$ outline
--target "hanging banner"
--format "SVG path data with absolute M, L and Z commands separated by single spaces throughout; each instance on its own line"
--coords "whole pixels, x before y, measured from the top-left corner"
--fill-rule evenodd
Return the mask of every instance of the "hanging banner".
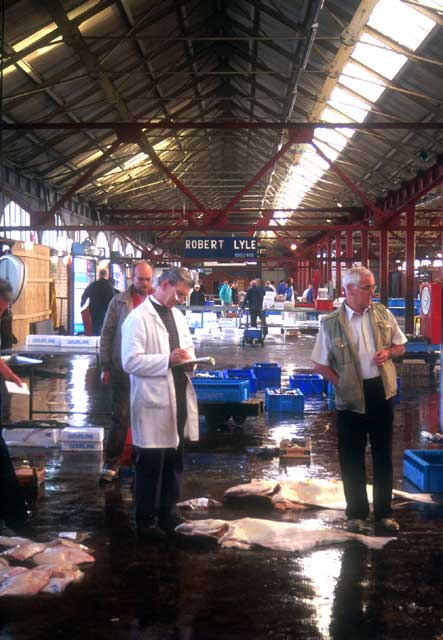
M 256 260 L 257 256 L 257 239 L 248 237 L 237 238 L 229 237 L 187 237 L 184 242 L 184 258 L 198 258 L 208 260 L 226 258 L 234 258 L 241 259 Z

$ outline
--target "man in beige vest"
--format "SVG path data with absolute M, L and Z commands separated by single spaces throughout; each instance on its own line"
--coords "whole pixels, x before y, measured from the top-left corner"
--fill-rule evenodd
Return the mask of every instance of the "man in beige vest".
M 342 281 L 345 292 L 345 301 L 339 309 L 328 316 L 320 324 L 320 330 L 311 357 L 315 365 L 315 370 L 334 385 L 336 398 L 339 458 L 347 506 L 347 528 L 352 531 L 363 532 L 367 529 L 369 506 L 366 490 L 365 453 L 368 437 L 370 442 L 373 464 L 373 496 L 375 524 L 377 528 L 393 531 L 399 530 L 399 524 L 391 517 L 393 401 L 397 391 L 395 367 L 392 358 L 403 354 L 407 340 L 390 311 L 382 305 L 371 301 L 375 286 L 374 274 L 364 267 L 354 267 L 346 271 Z

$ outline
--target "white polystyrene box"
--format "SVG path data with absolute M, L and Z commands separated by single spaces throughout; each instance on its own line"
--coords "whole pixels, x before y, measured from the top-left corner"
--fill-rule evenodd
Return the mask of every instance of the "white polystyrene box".
M 8 446 L 19 446 L 40 447 L 49 448 L 58 446 L 60 437 L 60 429 L 28 429 L 14 428 L 12 429 L 3 429 L 3 436 L 5 441 Z
M 103 441 L 61 441 L 61 450 L 66 452 L 67 451 L 76 451 L 80 452 L 93 451 L 103 451 Z
M 99 349 L 100 336 L 60 336 L 60 346 L 65 347 L 69 347 L 82 348 L 80 347 L 88 348 Z
M 104 429 L 99 427 L 68 427 L 63 429 L 61 433 L 60 439 L 62 443 L 71 442 L 102 442 L 104 438 Z
M 27 335 L 26 338 L 26 345 L 30 345 L 49 346 L 59 347 L 60 343 L 61 337 L 56 335 Z

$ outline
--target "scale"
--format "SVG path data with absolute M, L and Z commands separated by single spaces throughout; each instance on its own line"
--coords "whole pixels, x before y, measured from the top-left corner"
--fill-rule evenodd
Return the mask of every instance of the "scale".
M 25 263 L 17 256 L 11 254 L 7 254 L 0 257 L 0 277 L 8 281 L 12 289 L 12 299 L 11 303 L 14 303 L 20 295 L 26 283 L 27 275 L 27 269 Z
M 431 344 L 441 344 L 441 323 L 442 291 L 442 283 L 422 283 L 420 287 L 420 319 L 421 335 L 427 338 Z

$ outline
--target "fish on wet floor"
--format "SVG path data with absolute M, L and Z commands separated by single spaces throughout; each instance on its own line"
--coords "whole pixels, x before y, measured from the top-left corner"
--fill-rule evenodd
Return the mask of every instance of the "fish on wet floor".
M 84 574 L 79 570 L 77 565 L 95 561 L 90 549 L 83 545 L 67 539 L 59 538 L 47 543 L 38 543 L 23 539 L 21 543 L 12 547 L 12 543 L 21 540 L 12 538 L 8 541 L 11 545 L 2 555 L 17 561 L 30 561 L 39 566 L 31 569 L 21 566 L 10 567 L 6 557 L 0 557 L 0 596 L 30 596 L 41 592 L 53 594 L 59 594 L 71 583 L 80 581 Z
M 319 527 L 311 522 L 295 523 L 278 522 L 254 518 L 243 518 L 237 520 L 227 521 L 219 519 L 212 519 L 189 521 L 181 524 L 176 528 L 176 532 L 185 536 L 211 538 L 224 548 L 229 547 L 243 549 L 249 549 L 255 547 L 266 548 L 279 551 L 304 552 L 320 547 L 344 543 L 350 541 L 357 541 L 372 549 L 381 549 L 391 541 L 397 539 L 392 537 L 377 537 L 354 533 L 338 528 Z
M 177 507 L 184 510 L 205 510 L 221 508 L 224 506 L 220 501 L 211 498 L 203 497 L 199 498 L 194 498 L 184 501 L 177 503 Z
M 342 510 L 346 510 L 346 503 L 342 481 L 333 479 L 307 479 L 300 481 L 254 480 L 249 483 L 235 486 L 226 490 L 224 496 L 226 501 L 235 500 L 245 501 L 259 499 L 268 503 L 274 508 L 280 510 L 299 510 L 302 506 Z M 440 504 L 431 494 L 417 494 L 394 490 L 392 495 L 410 500 L 432 504 Z M 372 503 L 372 485 L 367 485 L 368 502 Z
M 269 502 L 277 510 L 297 510 L 304 505 L 314 507 L 345 510 L 346 504 L 342 482 L 338 480 L 316 479 L 307 479 L 302 481 L 279 481 L 275 480 L 253 481 L 247 484 L 231 487 L 225 493 L 225 500 L 246 500 L 259 497 Z M 372 503 L 372 487 L 368 486 L 368 498 Z

